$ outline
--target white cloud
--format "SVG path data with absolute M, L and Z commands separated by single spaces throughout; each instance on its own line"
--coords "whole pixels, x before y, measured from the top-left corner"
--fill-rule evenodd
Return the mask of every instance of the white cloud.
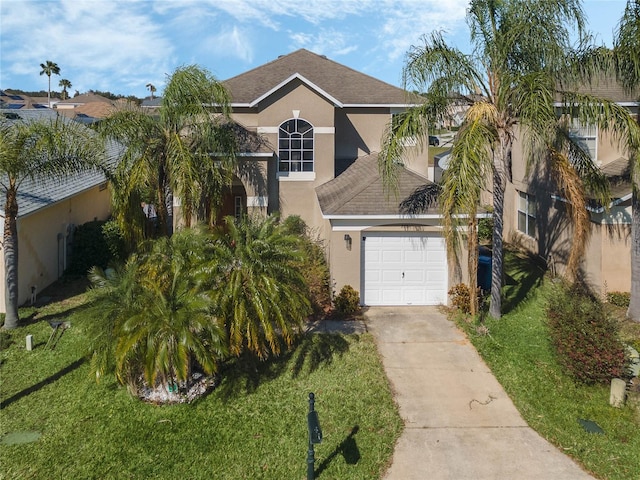
M 250 40 L 250 34 L 238 26 L 234 26 L 233 28 L 225 29 L 219 33 L 210 37 L 203 39 L 200 46 L 202 51 L 205 55 L 213 53 L 225 57 L 230 56 L 238 58 L 247 63 L 253 62 L 253 51 Z
M 349 44 L 348 36 L 338 31 L 331 29 L 322 29 L 316 33 L 290 32 L 289 35 L 294 43 L 295 49 L 301 48 L 305 48 L 319 54 L 326 55 L 332 58 L 349 54 L 358 49 L 357 45 Z

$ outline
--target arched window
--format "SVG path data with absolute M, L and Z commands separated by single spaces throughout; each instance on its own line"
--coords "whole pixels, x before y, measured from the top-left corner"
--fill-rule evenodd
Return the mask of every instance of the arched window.
M 314 134 L 312 125 L 306 121 L 301 119 L 290 119 L 281 124 L 279 128 L 279 165 L 278 170 L 281 172 L 314 172 Z

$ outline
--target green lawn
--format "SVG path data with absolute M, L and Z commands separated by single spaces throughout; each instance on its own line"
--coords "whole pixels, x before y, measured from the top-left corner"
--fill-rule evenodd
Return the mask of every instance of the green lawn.
M 507 275 L 512 281 L 507 283 L 507 306 L 512 309 L 498 321 L 486 320 L 489 335 L 476 334 L 475 326 L 461 322 L 469 332 L 469 337 L 530 426 L 584 466 L 598 478 L 613 480 L 640 479 L 640 416 L 629 406 L 619 409 L 609 406 L 609 386 L 586 386 L 577 384 L 563 372 L 555 360 L 548 337 L 545 321 L 545 299 L 554 292 L 554 282 L 546 278 L 543 283 L 539 270 L 531 265 L 524 269 L 525 259 L 512 257 L 508 259 Z M 578 419 L 593 420 L 604 430 L 604 434 L 587 433 L 579 423 Z M 518 302 L 513 301 L 514 297 L 520 297 Z
M 158 406 L 143 403 L 133 398 L 110 377 L 96 385 L 84 356 L 87 342 L 81 296 L 40 310 L 23 310 L 23 316 L 35 315 L 31 324 L 9 332 L 13 343 L 0 352 L 0 438 L 7 439 L 7 434 L 32 431 L 42 433 L 36 442 L 10 445 L 0 444 L 0 478 L 13 479 L 41 478 L 46 479 L 94 478 L 98 479 L 203 478 L 228 479 L 306 479 L 308 392 L 314 392 L 324 439 L 316 448 L 316 476 L 320 479 L 378 479 L 391 459 L 394 445 L 402 429 L 402 423 L 395 406 L 371 335 L 312 335 L 305 338 L 292 353 L 273 361 L 252 365 L 236 363 L 227 366 L 220 386 L 209 395 L 190 405 Z M 63 318 L 72 323 L 53 351 L 44 347 L 51 330 L 45 319 Z M 28 333 L 34 336 L 36 349 L 26 352 L 24 339 Z

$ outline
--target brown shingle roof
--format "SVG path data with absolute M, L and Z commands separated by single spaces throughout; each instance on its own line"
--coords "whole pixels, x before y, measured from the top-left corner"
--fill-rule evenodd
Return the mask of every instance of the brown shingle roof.
M 296 74 L 302 77 L 343 105 L 405 105 L 411 101 L 404 90 L 362 73 L 304 49 L 300 49 L 290 54 L 282 56 L 273 61 L 229 79 L 223 82 L 231 93 L 233 104 L 251 104 Z
M 431 183 L 428 179 L 406 169 L 402 168 L 399 175 L 397 199 L 393 194 L 386 195 L 378 169 L 378 154 L 375 153 L 359 158 L 344 172 L 336 178 L 316 188 L 316 192 L 323 215 L 401 215 L 405 214 L 400 205 L 403 200 L 408 198 L 417 190 Z M 439 210 L 433 207 L 422 213 L 438 214 Z

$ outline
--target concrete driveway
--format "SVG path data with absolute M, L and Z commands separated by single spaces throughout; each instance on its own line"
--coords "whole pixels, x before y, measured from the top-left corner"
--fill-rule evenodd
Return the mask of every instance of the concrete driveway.
M 402 417 L 406 426 L 396 445 L 392 464 L 384 478 L 388 480 L 461 480 L 468 479 L 533 480 L 592 479 L 578 465 L 528 427 L 501 386 L 462 332 L 434 307 L 375 307 L 366 311 L 367 327 L 374 335 Z

